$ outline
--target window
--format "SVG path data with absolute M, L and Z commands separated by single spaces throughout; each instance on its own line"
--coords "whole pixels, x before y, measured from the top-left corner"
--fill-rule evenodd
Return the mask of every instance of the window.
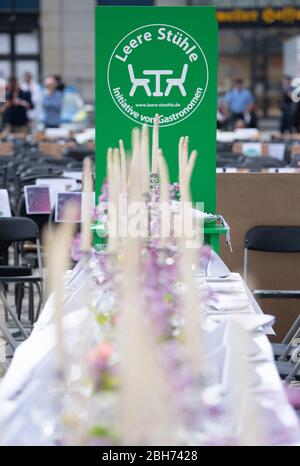
M 10 35 L 7 33 L 0 33 L 0 55 L 5 54 L 9 54 L 11 50 L 10 41 Z
M 7 80 L 8 80 L 9 76 L 10 78 L 11 72 L 11 64 L 9 60 L 1 60 L 0 58 L 0 78 Z
M 37 79 L 40 74 L 40 48 L 39 25 L 39 12 L 38 10 L 40 2 L 37 0 L 0 0 L 0 59 L 1 63 L 0 70 L 1 74 L 7 78 L 10 74 L 19 76 L 25 71 L 31 71 Z
M 37 81 L 39 80 L 39 69 L 37 60 L 17 60 L 15 64 L 15 73 L 17 78 L 22 81 L 25 72 L 30 72 L 33 77 L 34 80 Z
M 0 10 L 5 11 L 38 11 L 39 9 L 39 0 L 0 0 Z
M 31 54 L 35 54 L 39 53 L 39 44 L 38 35 L 36 31 L 34 31 L 30 33 L 19 33 L 15 35 L 15 53 L 17 54 L 26 55 Z

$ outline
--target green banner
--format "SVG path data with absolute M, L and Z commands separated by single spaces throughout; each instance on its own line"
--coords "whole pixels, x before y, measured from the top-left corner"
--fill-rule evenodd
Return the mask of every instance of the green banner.
M 131 133 L 133 127 L 145 124 L 152 126 L 155 114 L 160 114 L 160 145 L 168 161 L 172 182 L 178 179 L 178 142 L 180 136 L 190 136 L 190 148 L 198 150 L 198 157 L 192 181 L 192 189 L 193 201 L 203 201 L 207 212 L 215 212 L 216 182 L 216 107 L 217 85 L 217 27 L 215 7 L 96 7 L 96 181 L 98 193 L 102 183 L 106 169 L 106 151 L 108 146 L 117 146 L 119 138 L 124 139 L 125 146 L 130 147 Z

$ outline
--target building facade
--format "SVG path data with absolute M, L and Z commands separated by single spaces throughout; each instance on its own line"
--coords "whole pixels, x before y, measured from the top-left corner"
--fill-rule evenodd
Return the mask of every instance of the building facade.
M 66 82 L 75 85 L 86 101 L 94 101 L 94 8 L 95 4 L 118 5 L 216 5 L 219 25 L 219 92 L 227 91 L 235 77 L 243 78 L 247 86 L 251 88 L 256 98 L 259 114 L 268 117 L 277 117 L 280 111 L 281 78 L 284 71 L 284 44 L 290 39 L 300 35 L 300 0 L 135 0 L 0 0 L 0 76 L 7 78 L 11 73 L 20 77 L 29 69 L 38 80 L 50 74 L 60 74 Z

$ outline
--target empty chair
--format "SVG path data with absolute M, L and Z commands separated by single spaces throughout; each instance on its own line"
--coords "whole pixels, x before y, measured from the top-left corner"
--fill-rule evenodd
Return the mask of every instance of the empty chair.
M 290 167 L 293 168 L 298 168 L 299 170 L 300 166 L 300 155 L 295 155 L 292 160 L 290 164 Z
M 244 156 L 238 156 L 234 154 L 231 152 L 223 152 L 219 153 L 217 152 L 216 166 L 219 167 L 237 167 L 243 162 L 244 158 Z
M 296 226 L 255 226 L 247 231 L 244 240 L 244 279 L 247 283 L 248 255 L 249 250 L 265 252 L 290 253 L 296 253 L 300 252 L 300 227 Z M 270 295 L 274 297 L 286 295 L 290 296 L 291 292 L 294 296 L 296 294 L 300 296 L 300 291 L 289 291 L 285 290 L 281 291 L 266 290 L 260 290 L 260 294 L 265 296 Z M 266 291 L 265 295 L 263 291 Z
M 6 311 L 10 316 L 24 338 L 28 336 L 17 314 L 6 299 L 5 286 L 12 283 L 19 285 L 29 284 L 30 288 L 35 284 L 39 294 L 40 300 L 37 312 L 37 316 L 43 300 L 43 278 L 41 252 L 39 238 L 38 226 L 31 219 L 19 217 L 13 217 L 11 218 L 0 218 L 0 242 L 7 244 L 7 248 L 11 244 L 15 245 L 14 265 L 6 265 L 0 266 L 0 298 Z M 19 245 L 26 241 L 36 241 L 38 262 L 38 274 L 34 275 L 31 267 L 26 264 L 20 264 L 20 250 Z M 10 332 L 4 321 L 1 321 L 0 326 L 7 341 L 14 351 L 17 344 L 13 336 Z M 31 301 L 29 310 L 33 313 L 29 317 L 33 324 L 34 318 L 33 304 Z M 33 292 L 31 296 L 33 300 Z
M 279 160 L 273 157 L 269 156 L 256 156 L 254 157 L 245 157 L 244 161 L 242 163 L 240 168 L 256 169 L 277 168 L 282 168 L 286 166 L 285 162 Z
M 184 86 L 185 81 L 188 69 L 188 65 L 184 64 L 183 66 L 182 73 L 180 78 L 167 78 L 166 80 L 167 84 L 168 84 L 165 92 L 165 96 L 169 95 L 172 88 L 174 87 L 178 87 L 182 95 L 182 96 L 186 96 L 186 92 Z
M 41 164 L 36 164 L 34 167 L 28 168 L 22 172 L 17 175 L 15 182 L 14 194 L 15 200 L 14 207 L 17 207 L 19 201 L 23 191 L 24 187 L 30 185 L 35 184 L 36 179 L 60 178 L 63 173 L 62 167 L 48 167 Z
M 25 217 L 29 218 L 35 222 L 38 227 L 39 231 L 39 237 L 41 240 L 42 231 L 43 233 L 43 228 L 47 225 L 49 217 L 49 214 L 27 214 L 26 210 L 25 197 L 23 193 L 20 198 L 18 206 L 17 205 L 16 215 L 20 217 Z
M 89 157 L 93 159 L 94 161 L 95 155 L 95 151 L 92 149 L 87 148 L 82 146 L 75 146 L 77 147 L 73 147 L 65 149 L 62 156 L 73 159 L 74 161 L 81 162 L 85 159 L 83 158 Z
M 247 231 L 244 240 L 244 279 L 247 284 L 248 272 L 248 251 L 255 251 L 267 253 L 300 253 L 300 227 L 296 226 L 255 226 Z M 281 344 L 272 344 L 275 357 L 279 357 L 278 369 L 281 375 L 289 380 L 297 375 L 300 370 L 300 366 L 296 365 L 290 361 L 286 364 L 282 362 L 289 357 L 292 350 L 295 339 L 300 337 L 300 313 L 284 338 Z M 257 298 L 288 299 L 300 299 L 300 290 L 279 290 L 253 289 L 253 295 Z
M 220 153 L 227 152 L 225 153 L 232 152 L 232 148 L 233 144 L 234 143 L 230 142 L 217 141 L 217 153 Z
M 146 78 L 136 78 L 134 74 L 133 68 L 131 64 L 128 64 L 128 69 L 130 78 L 132 85 L 129 95 L 132 96 L 134 95 L 137 88 L 138 87 L 143 87 L 147 95 L 147 96 L 151 96 L 151 91 L 149 85 L 150 79 Z
M 38 161 L 42 164 L 47 164 L 47 166 L 56 167 L 54 168 L 62 169 L 62 167 L 66 167 L 68 164 L 73 162 L 73 159 L 69 157 L 62 156 L 62 158 L 58 159 L 55 158 L 51 156 L 44 156 Z

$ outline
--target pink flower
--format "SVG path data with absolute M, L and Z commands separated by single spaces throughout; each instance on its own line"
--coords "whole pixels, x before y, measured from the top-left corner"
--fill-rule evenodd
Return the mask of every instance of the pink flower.
M 287 389 L 286 387 L 286 392 L 288 397 L 289 403 L 297 410 L 299 410 L 300 408 L 300 390 L 299 388 L 295 388 L 291 386 L 290 385 Z
M 91 371 L 92 372 L 97 371 L 103 369 L 107 366 L 112 353 L 112 349 L 110 344 L 103 342 L 105 343 L 100 343 L 95 347 L 87 353 L 87 362 L 88 366 Z

